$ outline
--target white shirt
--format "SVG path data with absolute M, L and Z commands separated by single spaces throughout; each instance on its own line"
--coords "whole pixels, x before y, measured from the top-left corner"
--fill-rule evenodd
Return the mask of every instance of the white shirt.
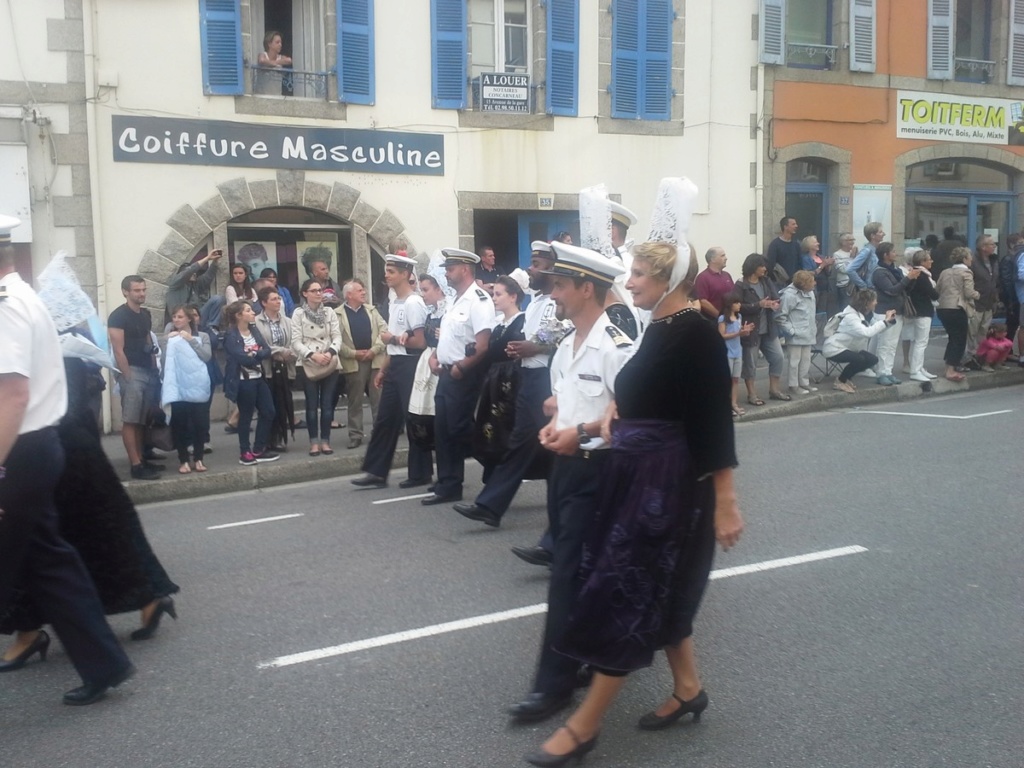
M 847 251 L 841 249 L 834 252 L 831 256 L 835 259 L 836 277 L 836 284 L 838 288 L 846 285 L 851 281 L 846 271 L 846 267 L 856 255 L 856 251 L 852 254 Z
M 481 288 L 474 283 L 456 298 L 442 318 L 436 356 L 440 365 L 451 365 L 467 357 L 466 346 L 476 341 L 476 334 L 485 330 L 491 330 L 496 324 L 494 307 L 491 297 Z
M 621 368 L 633 354 L 633 343 L 610 320 L 606 314 L 602 313 L 577 351 L 573 351 L 578 330 L 566 336 L 560 344 L 551 362 L 551 382 L 558 409 L 556 425 L 558 429 L 573 427 L 581 423 L 600 421 L 614 397 L 614 382 Z M 599 437 L 593 437 L 586 443 L 581 445 L 582 450 L 598 450 L 610 447 Z
M 390 302 L 388 328 L 389 332 L 397 338 L 406 333 L 411 335 L 414 330 L 424 328 L 427 317 L 427 308 L 422 298 L 417 294 L 411 293 L 404 299 L 395 298 Z M 409 350 L 395 341 L 387 345 L 387 353 L 392 356 L 413 354 L 417 355 L 421 354 L 422 350 Z
M 525 317 L 523 330 L 526 341 L 533 341 L 541 327 L 553 327 L 561 322 L 556 318 L 556 303 L 550 295 L 538 294 L 532 300 L 525 310 Z M 550 353 L 543 352 L 532 357 L 523 358 L 521 364 L 523 368 L 545 368 L 549 366 Z
M 37 431 L 57 424 L 67 410 L 67 388 L 60 344 L 55 326 L 45 306 L 30 286 L 23 281 L 17 273 L 11 273 L 0 279 L 0 291 L 6 291 L 6 297 L 0 299 L 0 374 L 18 374 L 29 379 L 29 402 L 19 430 L 19 435 Z

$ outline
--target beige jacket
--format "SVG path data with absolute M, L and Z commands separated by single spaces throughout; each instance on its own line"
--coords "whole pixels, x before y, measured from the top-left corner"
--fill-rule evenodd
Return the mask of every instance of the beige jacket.
M 281 328 L 284 334 L 284 342 L 282 346 L 273 345 L 269 320 L 264 313 L 257 315 L 255 321 L 258 328 L 266 341 L 271 344 L 272 355 L 262 362 L 264 374 L 268 379 L 272 376 L 272 359 L 279 359 L 283 356 L 287 361 L 288 379 L 294 379 L 296 375 L 296 360 L 292 347 L 292 329 L 291 320 L 281 311 Z
M 359 367 L 358 362 L 355 357 L 356 350 L 354 344 L 345 304 L 341 304 L 335 311 L 338 316 L 342 341 L 339 355 L 342 373 L 355 373 Z M 376 308 L 369 304 L 364 304 L 363 309 L 368 312 L 370 320 L 372 345 L 371 349 L 374 353 L 371 367 L 376 370 L 381 367 L 386 355 L 386 345 L 380 339 L 381 332 L 387 330 L 387 324 Z
M 937 289 L 939 294 L 938 309 L 949 309 L 962 308 L 969 318 L 975 314 L 974 300 L 980 297 L 979 291 L 975 290 L 973 274 L 965 265 L 955 265 L 942 271 L 937 282 Z

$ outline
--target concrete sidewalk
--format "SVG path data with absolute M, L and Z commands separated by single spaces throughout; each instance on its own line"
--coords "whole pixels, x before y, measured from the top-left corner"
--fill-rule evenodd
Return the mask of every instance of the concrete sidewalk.
M 336 454 L 329 457 L 309 457 L 306 429 L 296 430 L 296 439 L 278 461 L 254 466 L 239 466 L 237 435 L 225 434 L 223 421 L 211 424 L 211 453 L 204 459 L 209 472 L 179 475 L 176 457 L 168 453 L 161 479 L 147 481 L 129 480 L 129 465 L 119 434 L 103 436 L 103 447 L 136 504 L 160 502 L 262 488 L 359 473 L 368 440 L 368 434 L 359 448 L 347 451 L 348 438 L 347 429 L 337 430 L 331 435 Z M 1024 369 L 1015 365 L 992 373 L 971 372 L 963 383 L 955 383 L 939 378 L 928 384 L 909 381 L 901 372 L 903 354 L 898 350 L 894 374 L 904 382 L 898 386 L 880 387 L 872 378 L 856 377 L 857 393 L 849 394 L 831 389 L 834 378 L 827 378 L 818 383 L 819 391 L 809 395 L 793 396 L 792 402 L 768 400 L 767 367 L 762 360 L 757 373 L 757 391 L 767 404 L 759 407 L 746 404 L 745 391 L 741 382 L 740 402 L 746 410 L 746 415 L 736 421 L 740 423 L 841 408 L 898 401 L 996 387 L 1024 384 Z M 926 366 L 933 374 L 944 371 L 942 356 L 946 341 L 945 334 L 933 331 L 926 357 Z M 399 444 L 390 481 L 395 485 L 406 477 L 407 446 L 403 437 Z M 372 422 L 367 406 L 363 423 L 368 427 Z M 344 423 L 346 409 L 339 405 L 338 416 Z M 812 379 L 821 375 L 812 367 Z

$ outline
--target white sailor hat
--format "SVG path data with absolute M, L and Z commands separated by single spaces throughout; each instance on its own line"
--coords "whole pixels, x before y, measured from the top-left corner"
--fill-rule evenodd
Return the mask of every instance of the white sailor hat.
M 457 248 L 451 247 L 440 249 L 445 259 L 443 264 L 445 267 L 463 264 L 476 265 L 480 263 L 480 257 L 475 253 Z
M 412 269 L 416 267 L 418 262 L 416 260 L 405 255 L 397 254 L 386 254 L 384 257 L 385 263 L 391 263 L 407 269 Z
M 597 252 L 577 246 L 554 242 L 550 244 L 555 258 L 554 266 L 549 270 L 544 270 L 544 274 L 581 278 L 609 285 L 613 283 L 615 278 L 625 273 L 625 269 L 620 263 L 614 262 Z
M 6 245 L 11 243 L 11 234 L 12 230 L 21 224 L 21 220 L 16 217 L 7 215 L 0 214 L 0 246 Z
M 608 203 L 613 221 L 616 221 L 629 228 L 637 223 L 637 218 L 635 214 L 627 208 L 619 203 L 609 200 Z
M 531 242 L 531 252 L 536 253 L 551 254 L 551 243 L 544 241 L 539 240 Z

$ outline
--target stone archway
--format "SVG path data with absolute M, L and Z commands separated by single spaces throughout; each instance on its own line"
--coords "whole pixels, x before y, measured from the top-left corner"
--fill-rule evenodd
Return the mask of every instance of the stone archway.
M 180 265 L 192 257 L 212 236 L 213 247 L 228 250 L 227 224 L 234 218 L 260 208 L 295 207 L 312 209 L 350 223 L 353 228 L 353 265 L 358 277 L 369 279 L 370 240 L 386 246 L 399 236 L 405 236 L 405 227 L 395 214 L 387 209 L 380 211 L 364 200 L 359 190 L 337 181 L 332 185 L 306 180 L 304 171 L 280 170 L 273 179 L 249 180 L 241 176 L 217 185 L 217 193 L 198 206 L 182 205 L 166 222 L 170 229 L 156 250 L 147 250 L 140 262 L 137 272 L 148 281 L 147 306 L 163 310 L 167 281 Z M 409 244 L 409 252 L 416 253 L 415 249 Z
M 786 167 L 789 162 L 800 159 L 823 161 L 834 168 L 834 173 L 829 174 L 830 204 L 829 218 L 835 231 L 826 235 L 830 237 L 842 231 L 848 231 L 852 224 L 852 207 L 839 205 L 841 195 L 850 195 L 852 151 L 822 142 L 805 142 L 771 150 L 770 162 L 765 167 L 764 185 L 767 193 L 762 212 L 764 232 L 771 233 L 769 240 L 777 234 L 778 219 L 785 214 L 786 200 Z M 821 242 L 823 250 L 830 252 L 831 243 Z
M 992 165 L 998 165 L 1009 171 L 1014 171 L 1014 190 L 1017 194 L 1016 209 L 1016 219 L 1018 223 L 1024 220 L 1024 177 L 1024 156 L 1000 147 L 977 144 L 964 144 L 940 143 L 911 150 L 896 156 L 894 163 L 894 175 L 892 187 L 892 242 L 901 242 L 906 238 L 906 181 L 908 168 L 923 162 L 954 159 L 972 160 Z

